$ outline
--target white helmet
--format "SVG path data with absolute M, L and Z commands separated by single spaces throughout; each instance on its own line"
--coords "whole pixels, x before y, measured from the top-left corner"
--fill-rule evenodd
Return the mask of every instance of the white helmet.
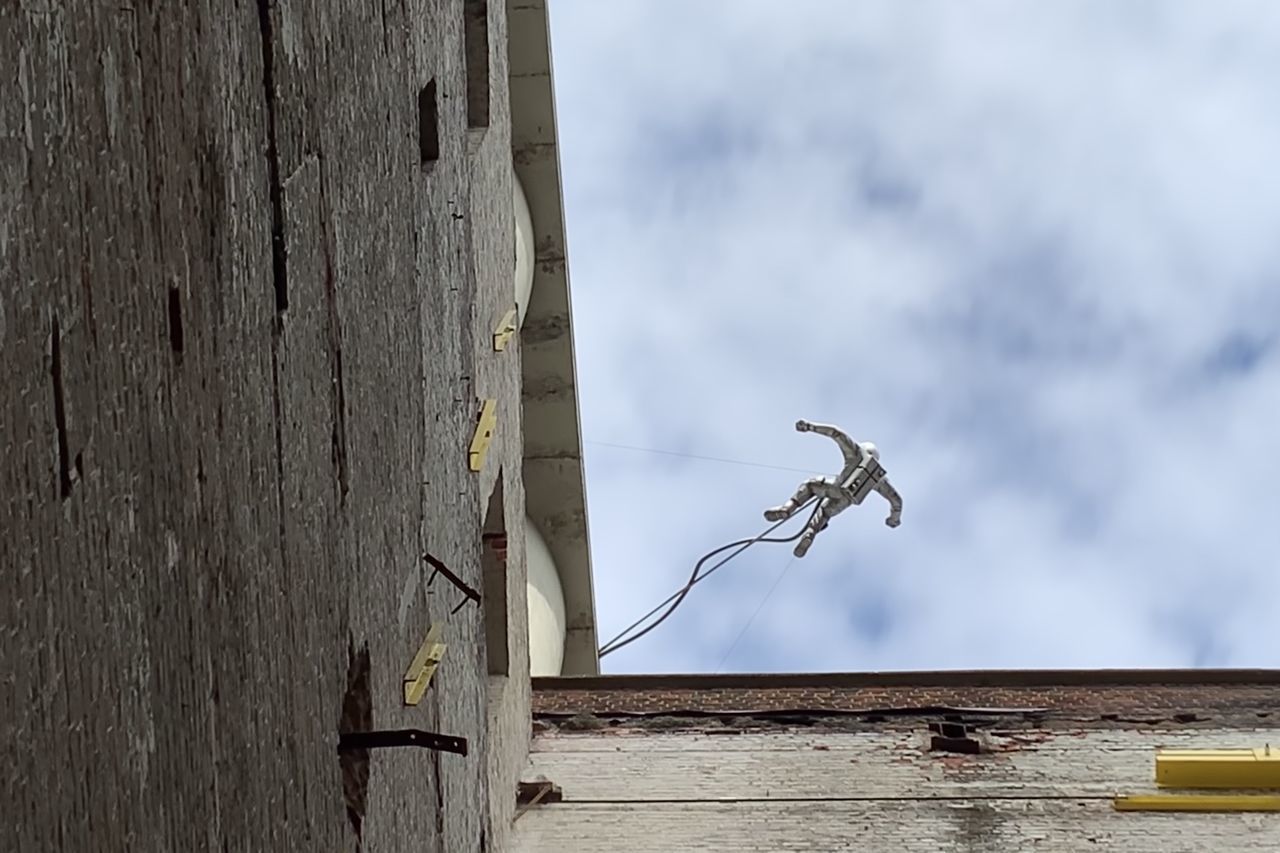
M 878 449 L 874 443 L 870 442 L 861 442 L 860 445 L 864 452 L 873 459 L 878 461 L 880 457 Z

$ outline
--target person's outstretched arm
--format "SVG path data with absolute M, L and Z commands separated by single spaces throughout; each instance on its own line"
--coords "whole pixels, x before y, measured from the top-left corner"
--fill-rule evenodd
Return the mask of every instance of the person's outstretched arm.
M 830 438 L 835 441 L 842 453 L 848 466 L 856 465 L 861 462 L 863 454 L 861 447 L 841 430 L 834 426 L 823 424 L 816 424 L 801 420 L 795 424 L 797 431 L 804 432 L 812 432 Z

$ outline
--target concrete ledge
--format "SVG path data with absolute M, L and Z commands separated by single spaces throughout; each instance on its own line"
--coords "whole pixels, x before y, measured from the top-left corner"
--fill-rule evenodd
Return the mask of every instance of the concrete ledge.
M 508 4 L 510 34 L 509 72 L 512 122 L 512 159 L 527 198 L 534 231 L 534 285 L 521 335 L 525 454 L 523 474 L 528 514 L 543 536 L 557 566 L 565 598 L 567 633 L 563 669 L 565 675 L 587 675 L 599 672 L 584 479 L 570 297 L 547 10 L 544 0 L 523 0 L 519 5 Z

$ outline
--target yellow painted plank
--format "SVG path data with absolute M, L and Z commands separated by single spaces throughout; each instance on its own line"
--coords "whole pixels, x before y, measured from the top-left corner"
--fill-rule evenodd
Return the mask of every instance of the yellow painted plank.
M 1155 779 L 1157 786 L 1171 788 L 1221 789 L 1241 789 L 1280 788 L 1280 753 L 1267 746 L 1262 748 L 1228 749 L 1193 749 L 1161 750 L 1157 752 Z
M 504 351 L 507 345 L 517 330 L 517 309 L 512 307 L 504 316 L 493 333 L 493 346 L 494 350 L 500 352 Z
M 443 633 L 443 623 L 436 623 L 431 626 L 422 644 L 405 674 L 403 685 L 405 705 L 413 706 L 419 703 L 427 688 L 434 673 L 444 654 L 446 647 L 440 640 Z
M 484 401 L 478 424 L 469 448 L 469 463 L 471 471 L 476 472 L 481 470 L 497 424 L 496 399 L 488 399 Z
M 1114 798 L 1113 807 L 1119 811 L 1219 812 L 1280 812 L 1280 796 L 1271 795 L 1225 794 L 1155 794 L 1151 795 L 1119 795 Z

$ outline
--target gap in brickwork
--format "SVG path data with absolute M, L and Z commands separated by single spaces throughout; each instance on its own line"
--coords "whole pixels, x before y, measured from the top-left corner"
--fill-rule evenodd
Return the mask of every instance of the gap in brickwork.
M 433 78 L 419 91 L 418 102 L 419 136 L 420 164 L 425 167 L 432 165 L 440 158 L 439 130 L 439 114 L 437 98 L 437 81 Z
M 55 427 L 58 456 L 58 490 L 60 498 L 64 500 L 70 496 L 72 488 L 64 381 L 63 376 L 61 346 L 61 332 L 58 318 L 55 313 L 52 319 L 50 353 Z
M 284 240 L 283 189 L 281 180 L 276 125 L 276 107 L 277 101 L 274 68 L 274 29 L 269 0 L 258 0 L 259 25 L 260 31 L 266 130 L 266 153 L 269 177 L 269 194 L 272 212 L 271 235 L 275 305 L 278 313 L 283 313 L 288 307 L 287 261 Z
M 467 127 L 472 130 L 487 128 L 490 122 L 490 94 L 488 5 L 487 0 L 464 0 L 464 28 L 467 105 Z
M 507 569 L 507 533 L 505 525 L 503 475 L 500 471 L 488 504 L 481 537 L 482 551 L 481 557 L 483 590 L 482 595 L 485 625 L 487 670 L 490 676 L 510 676 L 508 624 Z
M 367 643 L 357 652 L 353 636 L 349 637 L 347 687 L 343 698 L 339 734 L 372 730 L 372 703 L 370 687 L 370 655 Z M 357 846 L 360 842 L 367 803 L 370 758 L 368 749 L 341 751 L 339 757 L 346 813 L 357 839 Z
M 179 289 L 175 286 L 170 286 L 168 292 L 168 305 L 169 337 L 172 350 L 178 363 L 181 364 L 184 347 L 184 333 L 182 320 L 181 297 Z

